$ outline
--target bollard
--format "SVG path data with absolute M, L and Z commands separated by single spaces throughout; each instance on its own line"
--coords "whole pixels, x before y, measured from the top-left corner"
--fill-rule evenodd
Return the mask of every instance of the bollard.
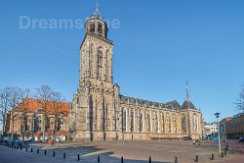
M 221 153 L 221 157 L 224 157 L 224 155 L 222 151 Z
M 37 149 L 37 154 L 39 154 L 39 149 Z
M 55 151 L 53 151 L 53 157 L 55 157 Z
M 48 154 L 47 153 L 46 149 L 44 152 L 44 155 Z
M 124 163 L 124 160 L 122 155 L 121 159 L 121 163 Z
M 100 162 L 100 156 L 98 154 L 97 161 L 98 162 Z
M 33 152 L 33 148 L 31 148 L 31 152 Z
M 197 154 L 194 161 L 197 162 L 199 161 L 198 155 Z
M 149 156 L 149 163 L 151 163 L 151 156 Z
M 80 155 L 78 153 L 78 161 L 80 161 Z
M 211 160 L 212 160 L 216 159 L 214 158 L 214 154 L 211 155 Z
M 27 146 L 25 151 L 27 152 L 28 150 Z
M 178 157 L 175 157 L 175 159 L 174 163 L 178 163 Z
M 63 156 L 64 160 L 66 157 L 66 153 L 64 153 Z

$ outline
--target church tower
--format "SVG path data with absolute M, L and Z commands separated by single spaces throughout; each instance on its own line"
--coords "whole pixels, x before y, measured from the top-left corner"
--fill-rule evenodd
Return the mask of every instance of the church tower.
M 73 97 L 73 112 L 81 121 L 78 126 L 77 137 L 92 141 L 95 139 L 100 140 L 115 139 L 116 137 L 115 130 L 116 132 L 116 115 L 118 107 L 119 95 L 119 88 L 117 84 L 113 85 L 112 68 L 112 53 L 113 43 L 108 38 L 108 29 L 107 25 L 105 21 L 100 15 L 98 8 L 98 0 L 97 2 L 97 6 L 95 11 L 92 16 L 90 16 L 85 25 L 86 33 L 83 41 L 80 47 L 80 77 L 79 86 L 77 94 Z

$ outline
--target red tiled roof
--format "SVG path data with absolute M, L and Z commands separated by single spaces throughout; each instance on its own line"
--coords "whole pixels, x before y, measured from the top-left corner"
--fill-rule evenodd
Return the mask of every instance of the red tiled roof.
M 226 117 L 225 119 L 226 121 L 230 121 L 234 118 L 230 117 Z
M 70 104 L 66 102 L 59 102 L 48 100 L 39 100 L 28 98 L 26 98 L 12 111 L 17 112 L 29 112 L 33 113 L 37 111 L 37 109 L 46 109 L 47 114 L 63 113 L 63 114 L 67 115 L 69 111 L 69 108 Z

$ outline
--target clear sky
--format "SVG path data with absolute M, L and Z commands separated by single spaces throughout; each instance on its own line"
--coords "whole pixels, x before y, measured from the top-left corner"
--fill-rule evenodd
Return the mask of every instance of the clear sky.
M 109 21 L 120 20 L 120 28 L 110 28 L 109 39 L 114 41 L 113 60 L 113 67 L 114 81 L 120 85 L 121 94 L 155 101 L 164 102 L 176 99 L 181 105 L 185 97 L 185 81 L 189 80 L 190 98 L 196 106 L 201 108 L 205 121 L 211 122 L 215 120 L 213 113 L 220 112 L 222 117 L 231 116 L 236 113 L 234 104 L 244 80 L 244 0 L 140 0 L 100 0 L 100 11 L 102 16 Z M 84 36 L 84 28 L 66 28 L 44 29 L 34 24 L 34 28 L 21 29 L 21 16 L 28 17 L 32 22 L 36 19 L 54 20 L 69 19 L 73 21 L 80 19 L 85 22 L 85 18 L 91 15 L 95 9 L 95 0 L 75 0 L 71 1 L 65 0 L 0 0 L 0 88 L 11 86 L 34 89 L 43 84 L 47 84 L 64 95 L 67 101 L 71 101 L 73 92 L 77 89 L 79 77 L 79 48 Z

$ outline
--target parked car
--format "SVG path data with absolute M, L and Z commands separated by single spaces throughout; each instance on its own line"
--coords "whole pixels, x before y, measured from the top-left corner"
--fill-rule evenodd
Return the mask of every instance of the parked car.
M 239 142 L 244 142 L 244 137 L 240 137 L 239 140 Z
M 13 147 L 16 148 L 22 148 L 23 146 L 23 142 L 18 139 L 14 139 L 12 142 Z
M 4 143 L 3 142 L 3 137 L 1 135 L 0 140 L 0 144 Z
M 10 138 L 5 136 L 4 138 L 3 136 L 3 144 L 7 146 L 11 146 L 11 143 Z

